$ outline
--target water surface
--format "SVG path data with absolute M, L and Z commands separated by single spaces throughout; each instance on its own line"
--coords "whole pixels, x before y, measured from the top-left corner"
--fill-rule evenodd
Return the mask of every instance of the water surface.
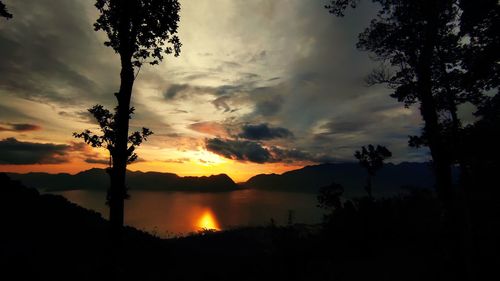
M 322 211 L 316 207 L 316 196 L 311 194 L 280 192 L 247 189 L 238 191 L 213 193 L 142 191 L 130 191 L 131 198 L 125 202 L 125 224 L 153 233 L 162 237 L 169 237 L 186 234 L 197 231 L 203 228 L 226 229 L 241 226 L 248 226 L 269 225 L 272 219 L 276 224 L 286 224 L 291 219 L 293 223 L 320 223 L 322 216 Z M 100 212 L 104 218 L 108 218 L 108 209 L 105 203 L 105 191 L 72 190 L 70 191 L 54 192 L 81 206 Z

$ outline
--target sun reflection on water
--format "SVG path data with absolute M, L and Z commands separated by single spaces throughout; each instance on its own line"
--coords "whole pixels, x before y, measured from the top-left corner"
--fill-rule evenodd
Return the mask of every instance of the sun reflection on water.
M 219 224 L 218 223 L 214 215 L 211 210 L 207 209 L 202 214 L 199 218 L 197 223 L 197 227 L 201 229 L 216 230 L 220 230 Z

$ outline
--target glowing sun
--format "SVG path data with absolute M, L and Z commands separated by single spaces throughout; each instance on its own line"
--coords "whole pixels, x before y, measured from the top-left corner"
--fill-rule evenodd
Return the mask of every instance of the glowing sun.
M 210 210 L 206 210 L 198 220 L 197 226 L 202 229 L 216 230 L 220 230 L 218 223 L 215 217 L 211 211 Z

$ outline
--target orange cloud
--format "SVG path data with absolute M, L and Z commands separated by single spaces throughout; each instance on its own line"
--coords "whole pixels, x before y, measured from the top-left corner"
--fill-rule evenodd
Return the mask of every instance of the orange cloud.
M 198 132 L 214 136 L 225 137 L 229 136 L 227 129 L 221 124 L 216 122 L 208 121 L 206 122 L 200 122 L 194 123 L 189 125 L 188 128 L 197 132 Z

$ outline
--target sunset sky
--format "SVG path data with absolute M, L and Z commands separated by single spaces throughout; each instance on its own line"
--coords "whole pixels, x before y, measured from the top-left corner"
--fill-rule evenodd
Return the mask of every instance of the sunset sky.
M 314 163 L 352 161 L 354 150 L 369 143 L 386 145 L 393 153 L 392 162 L 428 160 L 427 150 L 407 147 L 408 135 L 420 134 L 421 121 L 417 106 L 407 109 L 389 96 L 390 90 L 381 87 L 366 87 L 364 79 L 377 64 L 369 59 L 369 55 L 356 49 L 357 34 L 367 26 L 375 9 L 366 5 L 350 12 L 350 17 L 337 19 L 322 7 L 328 1 L 316 0 L 183 0 L 181 4 L 180 38 L 183 45 L 180 57 L 168 57 L 158 66 L 143 66 L 135 84 L 132 103 L 136 108 L 131 130 L 146 126 L 155 133 L 138 151 L 140 161 L 130 166 L 130 170 L 173 172 L 182 175 L 205 175 L 226 173 L 236 181 L 243 181 L 258 173 L 279 173 Z M 105 167 L 107 159 L 106 151 L 90 149 L 71 135 L 86 128 L 98 129 L 86 109 L 98 103 L 111 108 L 115 106 L 114 94 L 119 88 L 119 58 L 112 49 L 104 46 L 105 34 L 92 30 L 97 13 L 91 0 L 42 0 L 32 1 L 4 0 L 14 18 L 0 21 L 0 171 L 30 172 L 37 171 L 73 173 L 93 167 Z

